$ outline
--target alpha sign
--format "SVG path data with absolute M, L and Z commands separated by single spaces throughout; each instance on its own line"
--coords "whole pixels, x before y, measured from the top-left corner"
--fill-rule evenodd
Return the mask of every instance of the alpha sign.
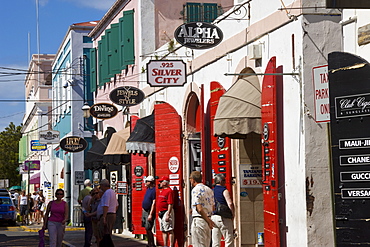
M 314 93 L 315 113 L 315 118 L 316 122 L 326 122 L 330 121 L 330 110 L 329 99 L 328 76 L 328 68 L 327 64 L 322 66 L 314 67 L 313 70 L 313 78 L 315 94 Z
M 186 82 L 186 67 L 185 63 L 181 60 L 151 60 L 147 65 L 147 76 L 148 84 L 153 87 L 158 87 L 179 86 L 183 86 Z
M 210 48 L 216 46 L 221 42 L 223 38 L 223 34 L 220 28 L 216 26 L 209 23 L 199 22 L 192 22 L 190 23 L 186 23 L 178 27 L 175 31 L 174 35 L 176 40 L 181 44 L 186 47 L 193 49 L 205 49 Z

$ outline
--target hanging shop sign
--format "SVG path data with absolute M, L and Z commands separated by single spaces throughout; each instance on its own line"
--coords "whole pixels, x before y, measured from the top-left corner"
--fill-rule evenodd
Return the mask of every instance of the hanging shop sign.
M 40 170 L 40 161 L 38 160 L 26 160 L 24 163 L 24 165 L 23 170 L 26 171 L 31 170 L 29 171 L 34 170 Z
M 312 69 L 313 77 L 314 91 L 315 91 L 314 95 L 315 111 L 315 121 L 318 122 L 329 122 L 330 120 L 330 108 L 329 101 L 328 70 L 328 65 L 325 65 L 321 66 L 315 67 Z
M 116 104 L 118 105 L 130 107 L 130 106 L 134 106 L 141 103 L 144 99 L 145 95 L 140 89 L 133 87 L 128 86 L 124 86 L 122 87 L 116 88 L 111 91 L 109 96 L 111 101 Z
M 214 25 L 209 23 L 199 22 L 192 22 L 190 23 L 186 23 L 178 27 L 175 31 L 174 35 L 176 40 L 181 44 L 186 47 L 193 49 L 206 49 L 211 48 L 217 46 L 221 42 L 223 38 L 223 34 L 220 28 Z
M 48 130 L 46 131 L 40 131 L 39 134 L 39 143 L 44 144 L 55 144 L 59 143 L 60 139 L 60 135 L 59 131 L 52 130 Z
M 43 151 L 47 150 L 47 146 L 46 144 L 42 144 L 38 141 L 40 140 L 32 140 L 31 139 L 30 144 L 31 151 Z
M 147 65 L 147 76 L 148 84 L 153 87 L 158 87 L 158 86 L 162 87 L 173 86 L 183 86 L 186 82 L 186 67 L 185 63 L 181 60 L 151 60 Z
M 64 151 L 71 152 L 80 152 L 86 149 L 88 145 L 87 141 L 84 138 L 76 136 L 70 136 L 65 138 L 60 141 L 60 146 Z
M 117 115 L 118 111 L 117 107 L 112 104 L 106 103 L 98 103 L 93 105 L 92 105 L 89 110 L 91 115 L 95 118 L 100 119 L 108 119 L 112 118 Z

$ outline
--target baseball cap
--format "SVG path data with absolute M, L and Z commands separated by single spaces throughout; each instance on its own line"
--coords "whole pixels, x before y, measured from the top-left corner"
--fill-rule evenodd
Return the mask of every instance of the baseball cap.
M 150 181 L 148 182 L 153 182 L 155 180 L 153 176 L 147 176 L 144 180 L 145 182 Z
M 159 179 L 160 182 L 165 181 L 169 181 L 169 177 L 167 176 L 162 176 L 160 180 Z

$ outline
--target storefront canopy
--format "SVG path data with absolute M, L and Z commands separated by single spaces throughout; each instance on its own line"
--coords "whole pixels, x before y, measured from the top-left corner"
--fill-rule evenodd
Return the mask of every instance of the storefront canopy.
M 84 168 L 87 169 L 97 169 L 103 167 L 103 157 L 109 142 L 114 132 L 115 133 L 116 132 L 114 128 L 110 127 L 109 126 L 107 130 L 105 133 L 105 137 L 101 139 L 99 139 L 95 136 L 93 136 L 92 143 L 92 147 L 87 151 L 84 164 Z
M 126 143 L 126 148 L 128 152 L 133 153 L 138 153 L 149 154 L 155 152 L 155 136 L 154 129 L 155 131 L 154 120 L 154 112 L 153 114 L 137 120 L 136 124 L 133 131 L 128 139 Z
M 252 132 L 259 134 L 261 133 L 261 93 L 259 81 L 256 75 L 240 77 L 225 94 L 221 96 L 219 102 L 214 121 L 214 136 L 227 137 L 235 139 L 241 139 L 246 138 L 246 135 Z
M 40 182 L 40 172 L 33 174 L 30 178 L 30 184 L 39 184 Z
M 113 134 L 106 149 L 104 153 L 103 160 L 103 164 L 110 165 L 124 165 L 129 163 L 130 161 L 130 156 L 126 149 L 126 142 L 130 135 L 130 127 L 126 127 L 126 128 L 119 131 Z

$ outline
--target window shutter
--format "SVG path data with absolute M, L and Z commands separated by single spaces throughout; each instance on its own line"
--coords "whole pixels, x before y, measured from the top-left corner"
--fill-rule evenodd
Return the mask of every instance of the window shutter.
M 123 69 L 125 69 L 127 65 L 135 63 L 134 62 L 134 14 L 133 16 L 134 10 L 129 10 L 131 11 L 127 11 L 123 12 L 123 17 L 119 19 L 119 58 L 122 70 Z
M 201 4 L 199 3 L 186 3 L 186 22 L 192 22 L 203 21 L 200 18 L 201 9 Z
M 218 16 L 218 8 L 217 4 L 209 3 L 204 3 L 203 6 L 203 14 L 204 22 L 210 23 L 214 21 Z
M 111 25 L 111 37 L 110 41 L 111 57 L 111 62 L 110 62 L 112 66 L 112 74 L 120 73 L 121 71 L 121 69 L 119 57 L 119 23 L 117 23 Z
M 90 51 L 90 92 L 94 92 L 96 91 L 97 83 L 97 70 L 96 65 L 97 67 L 96 54 L 96 50 L 95 48 L 91 48 Z
M 98 75 L 99 79 L 98 86 L 102 86 L 106 83 L 105 82 L 109 81 L 107 67 L 108 69 L 107 62 L 107 56 L 106 37 L 104 36 L 102 36 L 100 41 L 98 43 L 98 50 L 99 68 L 99 73 Z

